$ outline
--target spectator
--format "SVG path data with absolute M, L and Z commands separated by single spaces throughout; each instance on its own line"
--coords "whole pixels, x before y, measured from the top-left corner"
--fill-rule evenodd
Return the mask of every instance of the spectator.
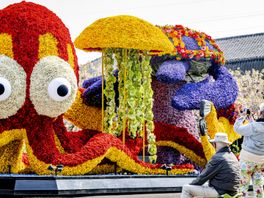
M 259 107 L 258 118 L 255 122 L 252 118 L 249 111 L 244 111 L 236 121 L 234 125 L 234 130 L 240 134 L 244 137 L 242 145 L 242 149 L 240 155 L 241 179 L 240 183 L 241 185 L 241 192 L 243 193 L 243 197 L 248 197 L 247 194 L 251 178 L 253 186 L 254 193 L 254 197 L 260 198 L 264 198 L 263 187 L 263 175 L 262 171 L 264 170 L 264 102 Z M 244 124 L 245 120 L 249 120 L 248 124 Z
M 229 147 L 230 142 L 228 140 L 227 133 L 216 133 L 214 139 L 210 141 L 215 146 L 216 152 L 207 164 L 205 168 L 201 174 L 193 181 L 189 185 L 184 185 L 182 191 L 181 198 L 202 197 L 217 197 L 226 193 L 232 196 L 237 195 L 239 188 L 240 173 L 238 160 L 235 156 L 231 151 Z M 209 186 L 203 184 L 209 180 Z

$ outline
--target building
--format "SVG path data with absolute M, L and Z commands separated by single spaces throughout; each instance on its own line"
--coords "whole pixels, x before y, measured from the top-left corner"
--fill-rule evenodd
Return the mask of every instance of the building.
M 262 33 L 253 34 L 247 35 L 235 36 L 217 39 L 215 39 L 217 44 L 224 53 L 224 54 L 226 61 L 226 67 L 233 69 L 239 68 L 243 71 L 249 70 L 253 69 L 261 71 L 264 67 L 264 32 Z

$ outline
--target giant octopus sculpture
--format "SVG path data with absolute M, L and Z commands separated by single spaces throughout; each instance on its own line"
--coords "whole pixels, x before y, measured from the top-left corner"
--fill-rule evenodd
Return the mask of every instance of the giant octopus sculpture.
M 160 27 L 174 45 L 175 49 L 173 53 L 169 55 L 157 56 L 152 57 L 151 64 L 153 69 L 152 86 L 154 93 L 154 103 L 153 107 L 155 123 L 155 128 L 154 132 L 157 138 L 158 152 L 158 157 L 157 162 L 170 164 L 168 163 L 180 164 L 192 161 L 199 165 L 203 165 L 203 156 L 199 153 L 201 148 L 198 136 L 198 132 L 194 114 L 192 110 L 199 110 L 202 99 L 211 101 L 211 111 L 205 118 L 208 128 L 208 133 L 211 138 L 214 138 L 214 134 L 219 131 L 226 132 L 231 143 L 240 137 L 233 129 L 232 125 L 236 116 L 234 103 L 238 93 L 238 88 L 235 80 L 224 65 L 224 58 L 223 53 L 212 38 L 204 33 L 193 30 L 180 25 Z M 86 89 L 83 94 L 86 104 L 99 107 L 101 106 L 101 94 L 102 78 L 99 76 L 84 81 L 83 86 Z M 203 151 L 208 161 L 214 152 L 210 145 L 206 136 L 201 137 Z

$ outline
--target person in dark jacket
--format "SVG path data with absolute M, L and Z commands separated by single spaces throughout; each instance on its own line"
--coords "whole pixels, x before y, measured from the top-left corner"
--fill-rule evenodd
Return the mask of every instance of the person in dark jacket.
M 229 146 L 230 142 L 228 140 L 227 133 L 215 133 L 215 138 L 209 142 L 214 144 L 216 151 L 215 155 L 210 159 L 202 173 L 194 180 L 189 185 L 184 185 L 182 191 L 181 198 L 202 197 L 217 197 L 226 193 L 233 196 L 239 192 L 240 170 L 239 162 L 236 157 L 231 151 Z M 203 185 L 208 181 L 209 185 Z

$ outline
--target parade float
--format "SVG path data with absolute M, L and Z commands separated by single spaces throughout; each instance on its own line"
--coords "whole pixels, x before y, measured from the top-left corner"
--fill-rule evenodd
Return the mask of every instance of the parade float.
M 232 142 L 239 137 L 232 130 L 232 107 L 238 92 L 235 81 L 224 66 L 223 54 L 214 41 L 206 34 L 180 26 L 157 27 L 139 18 L 125 15 L 99 19 L 85 29 L 75 41 L 75 46 L 86 51 L 101 51 L 103 60 L 102 76 L 86 80 L 82 87 L 78 87 L 79 70 L 74 47 L 68 30 L 60 19 L 52 12 L 43 6 L 26 2 L 22 2 L 6 7 L 0 11 L 0 119 L 0 173 L 5 174 L 22 174 L 51 175 L 55 173 L 63 176 L 76 175 L 118 173 L 116 172 L 143 175 L 161 175 L 168 174 L 168 168 L 171 175 L 186 175 L 204 167 L 211 154 L 206 151 L 209 144 L 207 138 L 199 139 L 197 124 L 193 111 L 199 109 L 200 100 L 206 99 L 212 101 L 212 110 L 206 118 L 208 125 L 208 133 L 212 138 L 217 131 L 227 131 Z M 68 131 L 64 122 L 65 118 L 81 129 L 76 132 Z
M 234 103 L 237 97 L 238 89 L 235 81 L 232 76 L 224 66 L 224 58 L 223 53 L 212 38 L 204 33 L 193 30 L 179 25 L 169 26 L 159 27 L 168 37 L 174 46 L 174 51 L 169 54 L 152 56 L 150 63 L 152 71 L 153 107 L 154 120 L 157 150 L 158 149 L 157 162 L 169 164 L 181 164 L 187 162 L 199 169 L 199 166 L 203 167 L 206 162 L 212 155 L 214 151 L 210 146 L 207 136 L 202 136 L 200 141 L 197 127 L 198 121 L 193 111 L 200 109 L 200 102 L 205 99 L 212 102 L 212 109 L 209 115 L 205 117 L 207 124 L 209 137 L 212 138 L 217 131 L 222 131 L 227 133 L 231 142 L 237 140 L 240 136 L 234 132 L 232 126 L 237 115 Z M 100 76 L 83 81 L 83 87 L 86 89 L 83 94 L 85 103 L 91 106 L 98 107 L 102 107 L 102 78 Z M 118 95 L 118 81 L 112 86 L 117 88 L 115 94 Z M 113 75 L 117 78 L 120 78 L 116 70 Z M 118 99 L 117 95 L 114 103 L 118 104 Z

